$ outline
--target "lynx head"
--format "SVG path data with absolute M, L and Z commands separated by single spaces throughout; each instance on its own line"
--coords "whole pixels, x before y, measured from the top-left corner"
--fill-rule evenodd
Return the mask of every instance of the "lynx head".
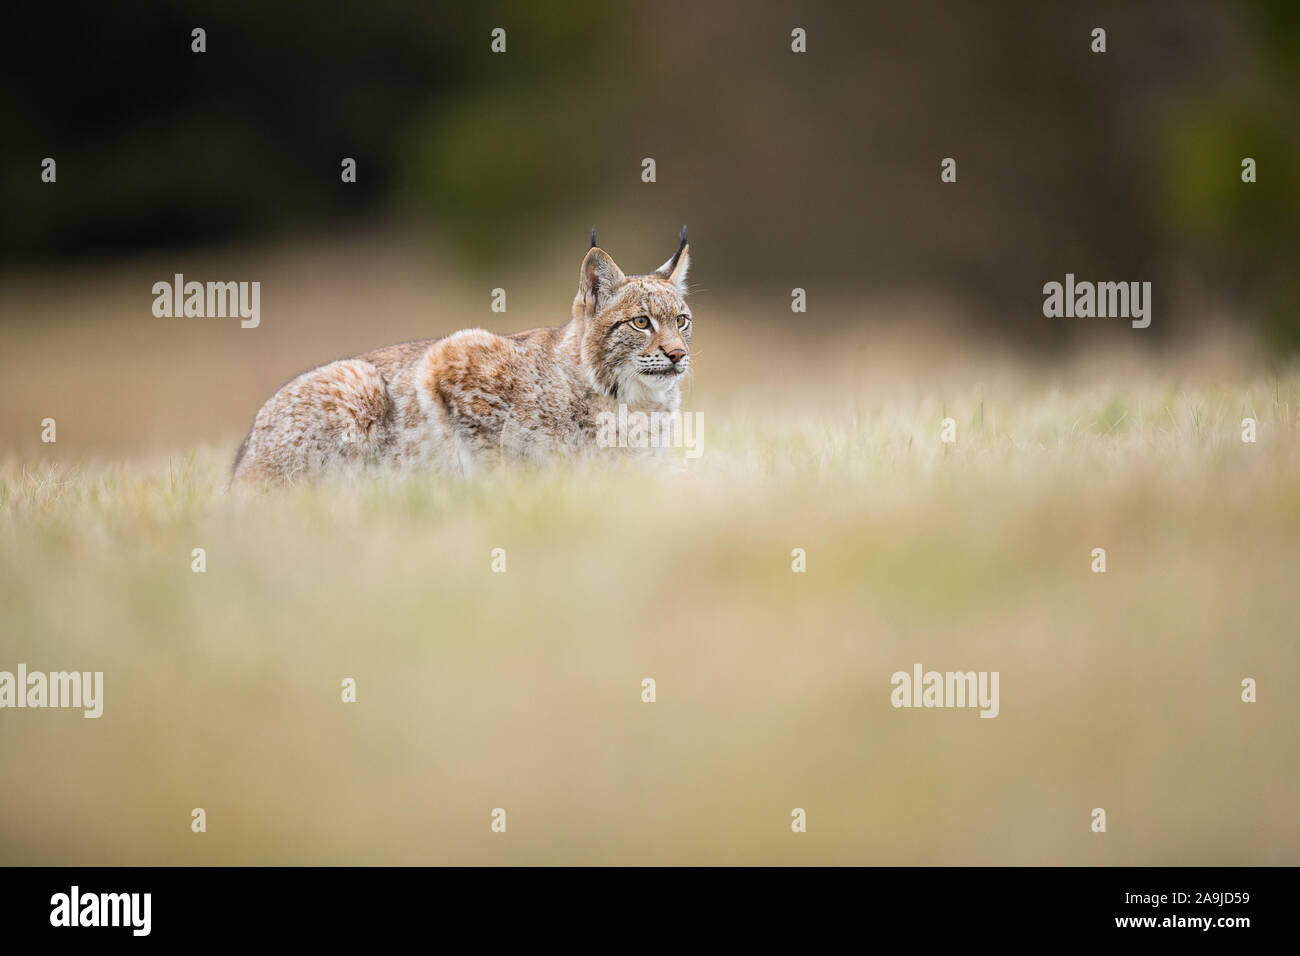
M 689 254 L 684 225 L 678 251 L 656 271 L 643 275 L 625 275 L 611 257 L 596 245 L 593 228 L 592 245 L 581 266 L 578 291 L 573 307 L 574 319 L 582 328 L 581 356 L 596 388 L 605 394 L 628 401 L 664 396 L 677 386 L 680 377 L 689 369 L 692 315 L 685 301 Z

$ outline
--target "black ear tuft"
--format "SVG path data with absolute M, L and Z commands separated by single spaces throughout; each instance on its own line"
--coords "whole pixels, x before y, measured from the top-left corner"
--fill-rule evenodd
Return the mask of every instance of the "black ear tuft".
M 668 265 L 663 271 L 669 274 L 673 272 L 676 267 L 681 256 L 687 245 L 687 226 L 684 224 L 681 231 L 679 248 Z
M 596 228 L 593 226 L 591 230 L 591 247 L 595 248 L 597 244 L 596 235 Z

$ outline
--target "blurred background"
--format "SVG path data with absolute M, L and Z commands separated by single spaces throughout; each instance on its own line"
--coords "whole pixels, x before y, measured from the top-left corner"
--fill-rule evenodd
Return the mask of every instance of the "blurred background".
M 909 291 L 941 296 L 981 332 L 1048 349 L 1070 347 L 1105 323 L 1043 321 L 1040 286 L 1071 271 L 1081 278 L 1153 281 L 1157 315 L 1144 340 L 1171 339 L 1200 322 L 1239 322 L 1268 333 L 1273 346 L 1300 346 L 1295 234 L 1300 208 L 1300 11 L 1291 0 L 1186 0 L 1150 3 L 770 3 L 468 3 L 342 2 L 308 16 L 296 5 L 237 2 L 180 5 L 128 0 L 107 13 L 99 4 L 26 5 L 13 11 L 0 43 L 0 113 L 6 121 L 0 168 L 0 249 L 6 281 L 48 268 L 170 251 L 298 239 L 357 228 L 413 231 L 435 242 L 455 268 L 484 274 L 555 249 L 576 260 L 591 225 L 640 272 L 666 259 L 682 221 L 690 222 L 707 287 L 771 293 L 780 318 L 792 287 L 816 289 L 816 298 Z M 42 157 L 58 159 L 58 186 L 40 184 Z M 957 185 L 939 183 L 942 158 L 958 160 Z M 358 160 L 357 183 L 340 183 L 341 157 Z M 207 29 L 207 53 L 190 52 L 192 27 Z M 1241 159 L 1258 161 L 1258 182 L 1242 185 Z M 806 29 L 808 53 L 791 53 L 791 29 Z M 1107 53 L 1091 53 L 1090 31 L 1107 29 Z M 641 183 L 642 158 L 657 160 L 657 183 Z M 494 27 L 507 30 L 507 53 L 489 51 Z
M 0 713 L 0 863 L 1295 863 L 1300 859 L 1297 619 L 1300 525 L 1300 279 L 1300 6 L 1290 0 L 1050 3 L 492 3 L 124 3 L 15 6 L 0 38 L 0 668 L 104 670 L 105 718 L 29 710 Z M 683 407 L 705 415 L 704 457 L 666 475 L 599 470 L 306 490 L 239 501 L 223 494 L 228 463 L 261 402 L 298 371 L 383 344 L 481 326 L 504 332 L 566 321 L 590 227 L 626 271 L 647 272 L 671 256 L 684 222 L 692 235 L 693 362 Z M 918 661 L 927 668 L 1001 671 L 1002 716 L 889 708 L 889 675 Z M 1078 279 L 1153 282 L 1153 321 L 1043 318 L 1043 283 Z M 154 317 L 152 284 L 180 272 L 189 280 L 261 282 L 261 321 Z M 494 806 L 512 813 L 508 842 L 487 830 Z M 343 675 L 360 681 L 356 707 L 337 701 Z M 809 810 L 807 840 L 788 831 L 794 806 Z M 673 516 L 676 533 L 646 534 L 647 516 Z M 1094 806 L 1111 813 L 1108 835 L 1087 830 Z M 1111 551 L 1107 575 L 1087 570 L 1095 546 Z M 1258 704 L 1239 701 L 1241 677 L 1260 680 Z M 210 833 L 189 832 L 194 806 L 209 809 Z M 509 551 L 509 574 L 488 572 L 496 546 Z M 660 680 L 656 705 L 639 701 L 644 676 Z M 808 574 L 790 572 L 792 548 L 807 548 Z M 1258 420 L 1258 443 L 1241 442 L 1242 417 Z M 40 182 L 42 158 L 57 159 L 57 183 Z M 939 182 L 944 157 L 957 159 L 957 183 Z M 342 158 L 356 158 L 357 183 L 340 182 Z M 1107 53 L 1090 52 L 1092 28 L 1107 30 Z M 790 312 L 794 287 L 807 289 L 808 312 Z M 207 53 L 190 52 L 192 28 L 206 29 Z M 1257 160 L 1258 182 L 1241 182 L 1242 158 Z M 57 419 L 58 443 L 41 443 L 44 418 Z M 793 28 L 806 29 L 807 54 L 790 51 Z M 959 441 L 938 442 L 949 416 Z

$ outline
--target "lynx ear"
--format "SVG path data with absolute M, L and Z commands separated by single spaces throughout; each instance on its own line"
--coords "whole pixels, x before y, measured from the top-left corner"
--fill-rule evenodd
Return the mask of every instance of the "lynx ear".
M 684 295 L 687 291 L 686 282 L 690 261 L 687 237 L 687 229 L 684 224 L 681 233 L 679 249 L 671 259 L 664 263 L 656 272 L 675 285 L 679 293 Z
M 624 281 L 626 276 L 610 256 L 600 248 L 593 245 L 585 257 L 580 270 L 579 293 L 589 314 L 594 315 Z

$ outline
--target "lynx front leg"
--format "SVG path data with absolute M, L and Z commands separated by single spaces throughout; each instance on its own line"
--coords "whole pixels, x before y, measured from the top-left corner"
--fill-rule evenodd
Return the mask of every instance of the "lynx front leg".
M 233 473 L 234 482 L 285 482 L 316 477 L 328 469 L 348 466 L 357 467 L 380 456 L 387 438 L 386 424 L 392 405 L 385 381 L 374 364 L 358 360 L 337 361 L 298 376 L 275 393 L 262 407 L 237 457 Z

